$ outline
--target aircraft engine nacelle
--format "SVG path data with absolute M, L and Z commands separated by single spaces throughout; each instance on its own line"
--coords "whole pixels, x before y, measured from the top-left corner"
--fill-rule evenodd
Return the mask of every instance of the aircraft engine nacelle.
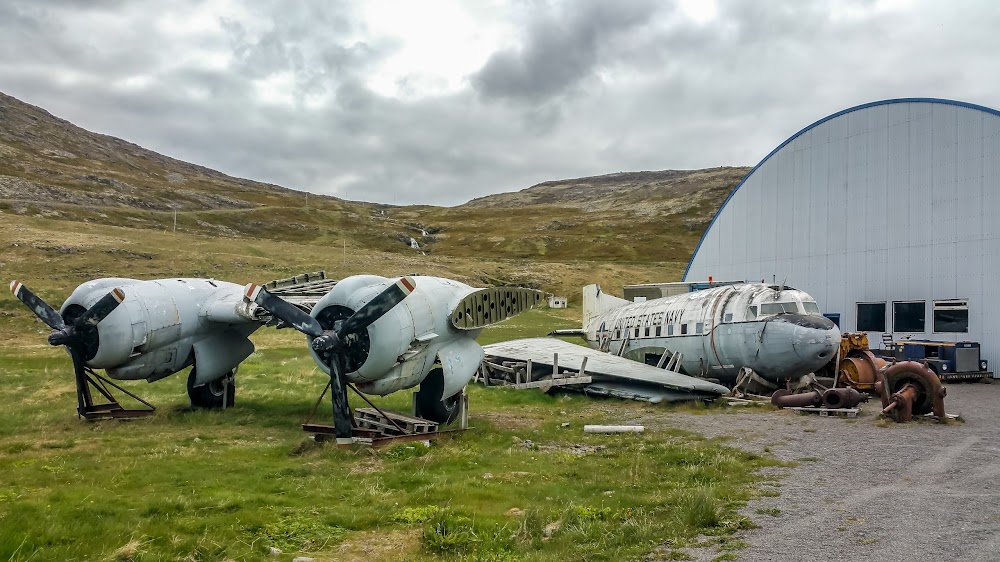
M 132 315 L 128 308 L 135 308 L 136 294 L 125 293 L 125 301 L 100 323 L 95 327 L 90 327 L 85 335 L 86 344 L 82 358 L 89 367 L 106 369 L 127 363 L 134 350 L 146 337 L 145 333 L 137 334 L 133 328 Z M 125 287 L 140 282 L 132 279 L 111 278 L 93 281 L 80 285 L 63 304 L 60 310 L 60 315 L 69 320 L 77 318 L 97 302 L 111 289 L 117 287 Z
M 124 287 L 125 300 L 96 326 L 90 327 L 85 335 L 84 360 L 90 368 L 105 369 L 112 378 L 120 380 L 146 379 L 152 381 L 174 373 L 190 365 L 193 356 L 198 363 L 197 382 L 201 384 L 217 379 L 234 368 L 253 352 L 253 344 L 246 338 L 257 327 L 236 325 L 207 337 L 196 338 L 201 315 L 211 314 L 207 305 L 223 283 L 188 279 L 148 281 L 115 278 L 85 283 L 76 289 L 63 305 L 60 313 L 68 319 L 76 318 L 99 300 L 113 287 Z M 237 299 L 241 298 L 238 286 L 233 285 Z
M 444 392 L 456 393 L 467 384 L 481 361 L 482 352 L 475 339 L 481 330 L 459 330 L 452 326 L 449 312 L 461 296 L 475 291 L 472 287 L 452 280 L 432 277 L 415 277 L 418 289 L 359 334 L 351 336 L 347 346 L 346 378 L 366 393 L 384 395 L 420 384 L 440 355 L 444 376 Z M 337 322 L 348 318 L 395 281 L 380 276 L 365 275 L 351 277 L 340 282 L 316 304 L 312 314 L 326 330 L 332 330 Z M 329 366 L 310 347 L 310 353 L 323 371 L 329 374 Z

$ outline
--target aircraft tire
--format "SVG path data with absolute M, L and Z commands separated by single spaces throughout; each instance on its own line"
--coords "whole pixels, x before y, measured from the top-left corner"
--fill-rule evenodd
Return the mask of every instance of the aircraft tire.
M 461 392 L 451 397 L 442 399 L 444 380 L 444 375 L 442 367 L 435 367 L 428 374 L 421 383 L 416 396 L 416 416 L 444 425 L 450 424 L 456 419 L 459 412 L 459 401 Z
M 187 381 L 187 391 L 193 408 L 218 409 L 234 406 L 235 400 L 235 388 L 234 373 L 230 372 L 217 380 L 198 386 L 194 385 L 196 377 L 196 369 L 192 368 Z M 229 384 L 224 384 L 227 378 Z

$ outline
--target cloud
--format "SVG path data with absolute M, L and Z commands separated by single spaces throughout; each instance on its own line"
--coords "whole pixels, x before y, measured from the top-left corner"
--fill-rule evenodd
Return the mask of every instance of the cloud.
M 554 7 L 546 7 L 539 13 L 532 13 L 526 22 L 527 32 L 522 46 L 507 48 L 496 52 L 481 70 L 471 78 L 474 86 L 483 96 L 534 100 L 560 94 L 593 75 L 604 56 L 611 54 L 616 42 L 624 35 L 648 22 L 660 4 L 652 1 L 611 3 L 598 0 L 585 0 Z
M 427 6 L 426 18 L 407 27 L 400 5 L 384 0 L 359 6 L 250 0 L 181 0 L 167 5 L 126 2 L 89 3 L 16 0 L 0 3 L 0 89 L 88 129 L 117 136 L 165 154 L 238 176 L 354 199 L 392 203 L 457 204 L 488 193 L 517 190 L 541 181 L 622 171 L 754 164 L 799 128 L 840 109 L 878 99 L 915 96 L 948 97 L 1000 108 L 999 79 L 988 72 L 999 45 L 1000 4 L 830 0 L 814 2 L 717 0 L 713 17 L 691 17 L 682 7 L 661 3 L 576 1 L 466 5 L 445 0 Z M 453 12 L 463 16 L 451 23 L 437 19 Z M 395 17 L 391 25 L 381 25 L 380 14 Z M 482 37 L 495 43 L 485 50 Z

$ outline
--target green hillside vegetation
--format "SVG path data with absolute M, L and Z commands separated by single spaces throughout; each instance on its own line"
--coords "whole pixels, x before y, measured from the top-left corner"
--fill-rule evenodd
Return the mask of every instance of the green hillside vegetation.
M 747 171 L 746 167 L 687 171 L 637 172 L 546 182 L 518 192 L 489 196 L 452 208 L 422 206 L 400 207 L 347 201 L 242 179 L 161 155 L 122 140 L 86 131 L 33 106 L 0 93 L 0 210 L 10 214 L 147 229 L 160 232 L 173 231 L 175 211 L 179 231 L 227 237 L 250 237 L 325 245 L 338 244 L 407 255 L 438 254 L 454 257 L 556 261 L 653 262 L 686 261 L 718 206 Z M 408 246 L 410 236 L 422 247 L 419 253 Z

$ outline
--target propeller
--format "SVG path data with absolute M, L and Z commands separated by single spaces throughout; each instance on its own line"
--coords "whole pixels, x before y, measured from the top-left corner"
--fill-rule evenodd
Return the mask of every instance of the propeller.
M 393 308 L 415 289 L 417 282 L 410 276 L 399 279 L 343 321 L 338 322 L 329 330 L 324 329 L 318 320 L 292 304 L 268 292 L 264 287 L 253 284 L 246 285 L 245 296 L 297 330 L 313 338 L 312 347 L 318 353 L 339 351 L 347 337 L 361 332 Z
M 345 320 L 335 321 L 330 329 L 325 329 L 317 319 L 258 285 L 250 284 L 246 286 L 245 296 L 297 330 L 313 338 L 311 344 L 312 348 L 327 364 L 331 378 L 331 392 L 337 444 L 349 444 L 352 440 L 353 425 L 347 399 L 345 374 L 347 362 L 346 357 L 351 336 L 359 334 L 406 298 L 417 287 L 414 278 L 407 276 L 399 279 L 376 296 Z
M 54 346 L 63 345 L 67 347 L 73 362 L 78 388 L 85 388 L 84 377 L 84 364 L 96 354 L 99 343 L 97 325 L 113 312 L 125 300 L 125 293 L 119 288 L 115 288 L 78 316 L 72 317 L 68 314 L 65 318 L 43 300 L 17 280 L 11 282 L 10 289 L 13 295 L 30 309 L 40 319 L 48 326 L 54 330 L 48 337 L 48 342 Z M 83 416 L 85 406 L 82 394 L 78 392 L 78 413 Z

